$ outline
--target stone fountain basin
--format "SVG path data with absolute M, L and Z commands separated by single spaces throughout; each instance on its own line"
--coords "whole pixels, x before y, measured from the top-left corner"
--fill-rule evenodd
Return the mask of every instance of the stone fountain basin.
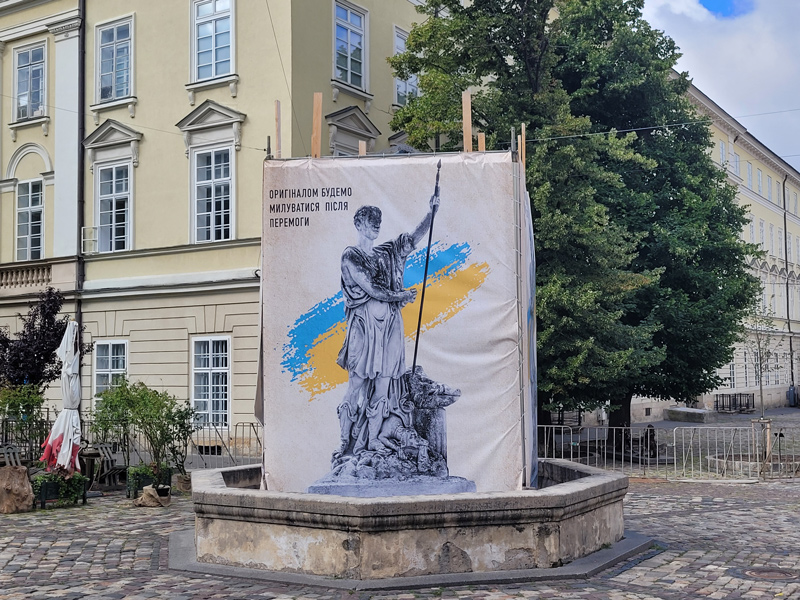
M 195 540 L 197 562 L 357 580 L 557 567 L 619 541 L 623 535 L 623 498 L 628 488 L 627 476 L 563 460 L 551 459 L 539 461 L 540 490 L 364 498 L 258 490 L 260 465 L 194 472 L 192 496 L 196 515 Z

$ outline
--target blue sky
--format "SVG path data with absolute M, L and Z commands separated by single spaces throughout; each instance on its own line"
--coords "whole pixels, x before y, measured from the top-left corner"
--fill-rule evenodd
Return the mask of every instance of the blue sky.
M 645 0 L 644 16 L 654 27 L 663 31 L 675 41 L 683 55 L 678 61 L 677 70 L 688 72 L 695 85 L 743 125 L 757 138 L 800 171 L 800 38 L 797 34 L 797 25 L 800 21 L 800 0 Z
M 700 4 L 714 14 L 724 17 L 736 17 L 750 12 L 754 9 L 753 0 L 700 0 Z

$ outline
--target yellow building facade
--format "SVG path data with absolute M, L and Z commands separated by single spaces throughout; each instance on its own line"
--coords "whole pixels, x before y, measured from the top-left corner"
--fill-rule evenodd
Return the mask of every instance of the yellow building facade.
M 67 298 L 65 310 L 75 315 L 96 347 L 82 368 L 83 410 L 91 410 L 94 396 L 123 375 L 192 401 L 203 419 L 220 427 L 253 420 L 258 344 L 258 297 L 262 202 L 262 163 L 268 152 L 279 158 L 310 155 L 313 93 L 323 92 L 323 155 L 356 154 L 362 140 L 370 152 L 390 152 L 399 138 L 387 126 L 396 108 L 417 92 L 415 80 L 396 81 L 385 59 L 404 47 L 405 36 L 419 16 L 413 0 L 184 0 L 150 5 L 114 0 L 86 3 L 79 0 L 7 0 L 0 3 L 0 111 L 3 115 L 0 144 L 0 324 L 13 332 L 20 324 L 15 317 L 48 284 L 61 290 Z

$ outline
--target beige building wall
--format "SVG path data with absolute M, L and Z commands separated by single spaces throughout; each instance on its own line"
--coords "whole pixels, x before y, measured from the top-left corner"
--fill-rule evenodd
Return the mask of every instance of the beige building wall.
M 364 16 L 365 85 L 360 91 L 334 81 L 334 28 L 337 0 L 232 0 L 212 5 L 231 14 L 231 66 L 227 73 L 211 78 L 195 77 L 195 11 L 205 0 L 152 4 L 110 0 L 86 3 L 84 105 L 66 114 L 86 114 L 82 139 L 70 120 L 68 133 L 62 125 L 57 144 L 55 132 L 60 116 L 55 87 L 73 102 L 79 83 L 77 69 L 68 90 L 58 66 L 77 64 L 77 27 L 60 27 L 68 21 L 80 24 L 77 0 L 54 0 L 0 6 L 0 41 L 5 44 L 0 65 L 0 111 L 3 123 L 11 122 L 15 48 L 44 40 L 47 55 L 46 118 L 0 130 L 0 324 L 15 332 L 20 324 L 14 315 L 49 284 L 66 294 L 65 313 L 80 314 L 88 340 L 98 345 L 125 344 L 124 371 L 131 378 L 190 400 L 193 392 L 192 348 L 198 338 L 227 339 L 229 364 L 228 424 L 252 421 L 256 376 L 262 171 L 269 136 L 272 153 L 277 154 L 280 133 L 280 158 L 310 154 L 313 93 L 323 92 L 322 155 L 355 151 L 359 140 L 367 141 L 370 152 L 390 152 L 388 123 L 395 109 L 395 83 L 385 59 L 395 52 L 395 27 L 408 31 L 418 16 L 413 0 L 339 0 L 339 5 Z M 228 239 L 205 242 L 197 239 L 194 205 L 196 153 L 221 148 L 230 148 L 232 220 Z M 43 259 L 17 262 L 15 238 L 17 183 L 34 179 L 44 181 Z M 127 235 L 121 248 L 104 246 L 100 240 L 100 173 L 118 165 L 128 169 Z M 110 99 L 100 96 L 101 32 L 129 25 L 130 83 L 129 92 Z M 99 373 L 96 354 L 85 359 L 82 374 L 84 409 L 92 410 Z M 84 195 L 80 203 L 66 174 L 78 172 L 75 147 L 84 142 Z M 48 394 L 57 401 L 57 385 Z

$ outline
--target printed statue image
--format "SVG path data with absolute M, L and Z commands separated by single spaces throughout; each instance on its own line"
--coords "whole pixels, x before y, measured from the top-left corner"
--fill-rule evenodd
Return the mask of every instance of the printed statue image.
M 407 258 L 427 233 L 429 254 L 434 219 L 440 204 L 439 183 L 440 160 L 437 170 L 435 190 L 429 201 L 429 211 L 413 231 L 376 246 L 382 223 L 382 211 L 376 206 L 361 206 L 354 215 L 357 243 L 344 249 L 341 260 L 341 286 L 345 302 L 346 336 L 336 363 L 348 372 L 348 389 L 337 409 L 340 429 L 340 447 L 332 454 L 331 473 L 308 488 L 310 492 L 366 496 L 439 490 L 445 485 L 448 491 L 474 491 L 474 484 L 462 478 L 449 477 L 447 462 L 445 408 L 458 399 L 460 391 L 431 380 L 416 362 L 416 347 L 412 369 L 406 369 L 404 324 L 400 309 L 417 300 L 417 289 L 404 289 L 404 274 Z M 410 491 L 398 492 L 397 481 L 413 487 Z M 382 479 L 388 486 L 376 485 Z M 424 283 L 420 305 L 424 300 Z

